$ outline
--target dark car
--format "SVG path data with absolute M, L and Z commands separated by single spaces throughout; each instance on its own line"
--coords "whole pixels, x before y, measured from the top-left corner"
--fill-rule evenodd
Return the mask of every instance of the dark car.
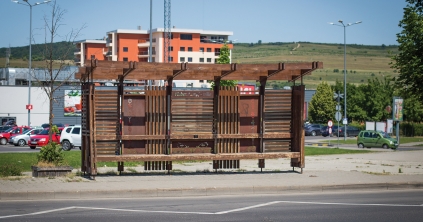
M 64 124 L 60 123 L 53 123 L 53 125 L 55 125 L 59 128 L 63 128 L 66 126 Z M 50 127 L 49 124 L 50 123 L 44 123 L 46 124 L 42 124 L 41 127 L 45 129 Z
M 359 132 L 360 134 L 360 129 L 359 129 L 356 127 L 351 126 L 347 126 L 347 130 L 346 137 L 354 137 L 358 136 Z M 340 137 L 344 137 L 345 127 L 343 126 L 344 127 L 340 127 L 339 135 Z
M 323 127 L 322 126 L 322 130 L 321 135 L 324 137 L 331 136 L 329 137 L 338 136 L 337 129 L 338 131 L 338 126 L 333 126 L 332 125 L 331 130 L 333 132 L 329 133 L 329 127 L 327 126 Z
M 3 132 L 4 132 L 10 129 L 11 128 L 13 127 L 11 126 L 0 126 L 0 133 Z
M 321 131 L 322 125 L 318 124 L 310 124 L 305 127 L 305 134 L 306 136 L 310 135 L 312 136 L 321 135 Z

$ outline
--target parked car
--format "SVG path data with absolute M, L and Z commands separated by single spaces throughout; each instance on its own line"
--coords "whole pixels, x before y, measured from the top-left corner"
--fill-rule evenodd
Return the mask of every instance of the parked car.
M 306 137 L 308 135 L 314 136 L 321 135 L 321 131 L 322 125 L 318 124 L 310 124 L 306 126 L 305 127 L 305 133 Z
M 62 149 L 66 151 L 68 151 L 75 147 L 79 147 L 80 150 L 81 148 L 81 125 L 76 125 L 72 126 L 69 126 L 64 128 L 61 133 L 60 142 L 62 145 Z
M 38 134 L 34 135 L 31 135 L 29 140 L 28 143 L 28 144 L 31 149 L 35 149 L 37 147 L 42 147 L 48 144 L 49 142 L 49 129 L 47 128 L 43 130 Z M 52 137 L 52 141 L 58 143 L 60 142 L 60 136 L 61 132 L 63 129 L 63 127 L 59 127 L 59 133 L 53 133 Z
M 351 126 L 347 126 L 347 130 L 346 137 L 355 137 L 359 135 L 360 131 L 361 130 L 356 127 Z M 345 129 L 344 125 L 343 127 L 340 127 L 339 131 L 339 135 L 340 137 L 344 137 Z
M 60 127 L 63 128 L 66 126 L 62 123 L 53 123 L 53 125 L 56 125 L 59 129 Z M 50 127 L 49 123 L 45 123 L 40 126 L 45 129 Z
M 0 133 L 3 132 L 7 131 L 8 130 L 14 126 L 8 126 L 2 125 L 4 126 L 0 126 Z
M 10 137 L 21 134 L 22 133 L 26 130 L 30 129 L 30 127 L 26 126 L 15 126 L 9 129 L 4 132 L 0 133 L 0 143 L 1 145 L 5 145 L 7 144 Z
M 357 138 L 357 145 L 360 149 L 365 147 L 369 148 L 374 147 L 381 147 L 386 149 L 388 148 L 395 149 L 398 147 L 398 143 L 396 139 L 395 138 L 391 138 L 387 133 L 379 131 L 369 130 L 364 130 L 359 133 L 359 134 Z
M 333 132 L 329 133 L 329 127 L 326 126 L 323 128 L 322 129 L 321 135 L 324 137 L 331 136 L 329 137 L 338 136 L 338 126 L 332 126 L 331 128 L 332 130 L 331 131 Z
M 9 141 L 9 145 L 10 144 L 17 146 L 23 146 L 27 145 L 30 138 L 30 135 L 34 135 L 39 133 L 44 129 L 40 128 L 35 128 L 33 129 L 29 129 L 25 131 L 21 134 L 10 137 Z

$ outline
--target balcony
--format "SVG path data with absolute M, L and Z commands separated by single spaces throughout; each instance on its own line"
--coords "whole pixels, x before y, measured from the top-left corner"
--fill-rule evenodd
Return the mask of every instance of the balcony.
M 106 47 L 112 47 L 113 46 L 113 42 L 111 41 L 106 41 Z
M 150 42 L 149 39 L 139 39 L 138 42 L 138 47 L 141 48 L 149 47 L 150 46 Z M 153 38 L 152 41 L 152 46 L 155 46 L 156 44 L 156 38 Z
M 149 55 L 148 51 L 142 51 L 144 52 L 139 52 L 138 55 L 139 58 L 145 58 L 149 56 Z M 153 51 L 152 55 L 155 55 L 156 53 L 157 52 Z
M 78 48 L 76 50 L 75 48 L 74 55 L 81 55 L 81 50 L 82 49 Z
M 112 51 L 107 51 L 105 54 L 106 57 L 111 57 L 112 55 Z

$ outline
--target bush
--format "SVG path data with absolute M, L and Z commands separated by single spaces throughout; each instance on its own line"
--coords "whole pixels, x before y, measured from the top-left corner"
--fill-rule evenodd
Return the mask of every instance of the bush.
M 17 166 L 12 164 L 10 164 L 6 165 L 0 166 L 0 175 L 1 177 L 14 176 L 21 176 L 22 174 L 22 170 L 21 168 Z
M 64 164 L 64 155 L 62 151 L 62 149 L 57 143 L 53 142 L 52 142 L 41 148 L 40 152 L 37 156 L 38 162 L 49 163 L 53 164 L 56 166 L 60 166 Z
M 419 136 L 423 136 L 423 124 L 421 123 L 406 122 L 402 122 L 398 125 L 400 125 L 400 134 L 404 136 L 410 136 L 408 137 Z

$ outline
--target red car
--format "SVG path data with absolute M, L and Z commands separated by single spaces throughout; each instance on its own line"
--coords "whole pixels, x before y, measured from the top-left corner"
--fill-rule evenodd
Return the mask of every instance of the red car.
M 0 133 L 0 144 L 2 145 L 6 145 L 11 136 L 13 136 L 21 134 L 26 130 L 31 129 L 32 128 L 25 126 L 15 126 L 9 129 L 4 132 Z
M 49 128 L 45 129 L 38 134 L 34 135 L 31 135 L 29 140 L 28 143 L 28 144 L 31 149 L 35 149 L 37 147 L 42 147 L 48 144 L 49 142 Z M 52 137 L 52 141 L 58 143 L 59 145 L 60 141 L 60 136 L 61 132 L 63 129 L 63 127 L 61 127 L 57 129 L 59 129 L 59 133 L 53 133 Z

